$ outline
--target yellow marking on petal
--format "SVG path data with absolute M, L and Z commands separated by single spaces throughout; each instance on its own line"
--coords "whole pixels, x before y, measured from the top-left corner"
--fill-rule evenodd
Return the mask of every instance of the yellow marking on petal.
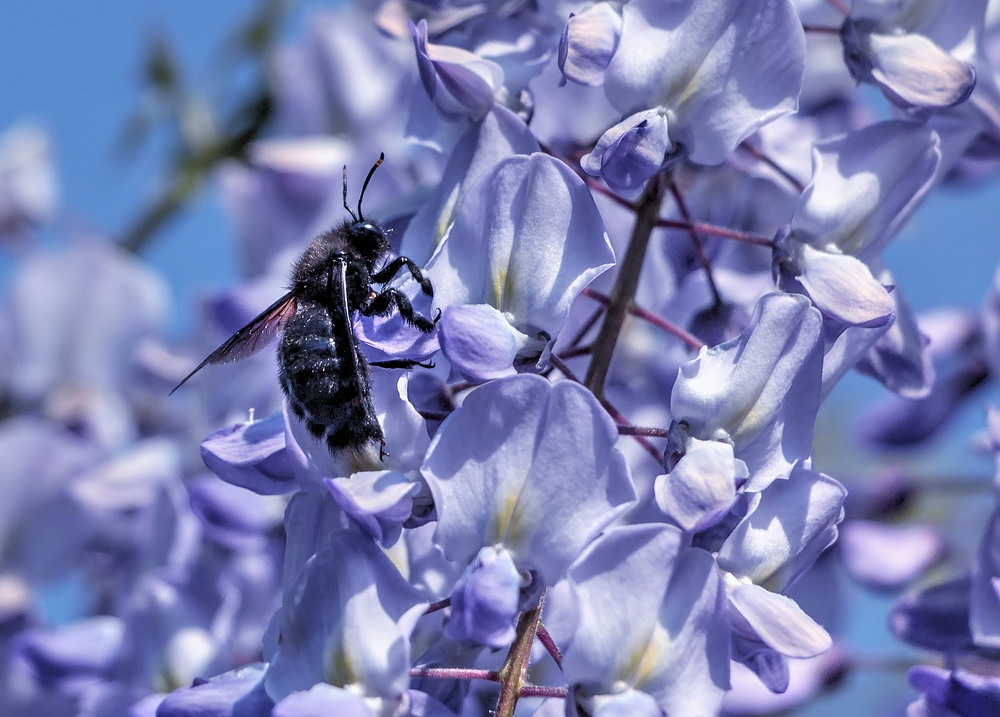
M 486 544 L 503 545 L 509 548 L 519 546 L 525 532 L 521 514 L 518 508 L 520 493 L 507 493 L 502 496 L 501 501 L 497 506 L 492 527 L 492 535 L 486 537 Z
M 662 656 L 655 646 L 654 636 L 658 626 L 654 626 L 645 644 L 638 646 L 629 656 L 622 671 L 622 676 L 628 684 L 635 688 L 640 689 L 652 679 L 662 668 Z
M 324 681 L 335 686 L 342 687 L 357 680 L 359 676 L 353 670 L 346 650 L 341 642 L 337 641 L 332 650 L 328 650 L 324 662 Z
M 507 284 L 508 278 L 507 273 L 508 265 L 504 264 L 502 267 L 498 267 L 492 278 L 491 287 L 492 294 L 491 299 L 488 303 L 497 308 L 498 310 L 503 311 L 503 297 L 507 288 Z
M 460 195 L 461 185 L 457 184 L 444 202 L 436 224 L 434 228 L 434 233 L 432 238 L 435 249 L 440 244 L 448 230 L 454 220 L 455 213 L 458 201 Z

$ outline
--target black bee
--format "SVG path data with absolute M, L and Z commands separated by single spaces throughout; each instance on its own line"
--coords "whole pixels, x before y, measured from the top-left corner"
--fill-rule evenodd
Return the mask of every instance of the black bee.
M 427 296 L 433 296 L 432 285 L 412 260 L 400 255 L 376 270 L 376 264 L 385 259 L 390 248 L 384 231 L 376 222 L 364 219 L 360 205 L 371 178 L 384 159 L 383 153 L 368 173 L 363 185 L 355 214 L 347 205 L 346 166 L 343 187 L 344 206 L 352 219 L 315 238 L 295 264 L 289 291 L 210 354 L 173 389 L 172 393 L 206 365 L 235 362 L 258 352 L 281 331 L 282 337 L 277 355 L 281 386 L 294 413 L 303 420 L 312 436 L 323 439 L 332 453 L 345 449 L 360 450 L 376 440 L 384 457 L 384 435 L 375 413 L 370 394 L 369 365 L 391 368 L 433 367 L 413 360 L 401 359 L 367 362 L 353 330 L 353 316 L 358 312 L 365 316 L 387 316 L 395 308 L 407 323 L 428 334 L 438 322 L 417 314 L 408 298 L 397 289 L 386 286 L 405 267 Z M 380 291 L 373 290 L 373 284 L 383 285 Z

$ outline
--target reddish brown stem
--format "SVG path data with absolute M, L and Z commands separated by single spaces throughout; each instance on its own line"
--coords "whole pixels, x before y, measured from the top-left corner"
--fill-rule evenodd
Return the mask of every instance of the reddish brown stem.
M 693 349 L 699 350 L 705 345 L 699 339 L 675 324 L 647 310 L 637 306 L 633 303 L 629 308 L 629 313 L 658 327 L 680 339 Z M 605 305 L 610 302 L 610 298 L 603 294 L 586 287 L 581 293 Z

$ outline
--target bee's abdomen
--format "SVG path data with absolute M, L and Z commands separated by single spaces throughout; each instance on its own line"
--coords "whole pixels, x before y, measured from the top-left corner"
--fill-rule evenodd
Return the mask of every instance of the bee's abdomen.
M 300 301 L 297 310 L 285 326 L 278 356 L 280 381 L 293 412 L 304 421 L 311 434 L 325 441 L 330 449 L 337 450 L 348 448 L 361 449 L 370 442 L 383 440 L 383 435 L 370 399 L 368 369 L 365 359 L 358 350 L 349 319 L 336 321 L 323 306 Z

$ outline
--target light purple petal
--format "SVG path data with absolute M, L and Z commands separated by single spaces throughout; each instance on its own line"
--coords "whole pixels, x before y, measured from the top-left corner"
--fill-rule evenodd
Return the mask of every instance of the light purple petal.
M 296 488 L 293 467 L 286 452 L 284 415 L 279 412 L 258 421 L 243 423 L 216 431 L 201 442 L 201 454 L 206 466 L 222 479 L 235 486 L 245 488 L 261 495 L 272 495 L 288 493 Z
M 732 672 L 733 689 L 727 693 L 724 703 L 726 714 L 741 715 L 754 715 L 778 713 L 785 711 L 792 712 L 795 708 L 812 702 L 822 693 L 838 683 L 850 666 L 848 659 L 835 648 L 825 652 L 818 657 L 801 660 L 786 660 L 789 672 L 788 688 L 780 694 L 776 694 L 767 688 L 755 674 L 741 664 L 734 664 Z
M 730 687 L 730 663 L 729 658 L 730 628 L 727 618 L 726 594 L 714 559 L 708 552 L 695 548 L 686 548 L 680 551 L 665 599 L 659 613 L 660 625 L 670 637 L 664 649 L 669 656 L 662 666 L 662 672 L 651 676 L 643 688 L 655 695 L 667 714 L 689 714 L 705 708 L 717 712 L 725 693 Z
M 358 523 L 368 536 L 385 547 L 391 547 L 398 539 L 404 522 L 410 517 L 413 507 L 413 497 L 420 491 L 420 485 L 411 481 L 401 473 L 387 470 L 354 473 L 350 478 L 327 478 L 324 482 L 336 502 L 354 521 Z
M 448 118 L 467 116 L 474 119 L 481 119 L 492 106 L 494 93 L 503 85 L 503 70 L 494 62 L 481 58 L 465 49 L 428 42 L 427 24 L 424 19 L 416 25 L 409 23 L 410 33 L 416 49 L 418 67 L 425 90 L 437 107 Z
M 354 685 L 371 694 L 390 699 L 400 698 L 409 683 L 410 655 L 409 636 L 427 604 L 415 589 L 402 577 L 383 552 L 369 539 L 358 534 L 341 531 L 329 537 L 330 548 L 319 553 L 307 562 L 290 597 L 278 618 L 280 636 L 265 679 L 268 695 L 277 700 L 321 682 L 343 687 Z
M 498 163 L 512 155 L 528 155 L 539 150 L 538 142 L 521 119 L 505 108 L 495 105 L 481 121 L 471 125 L 456 143 L 436 189 L 423 203 L 407 226 L 400 244 L 400 253 L 411 258 L 419 265 L 426 264 L 448 233 L 454 221 L 456 209 L 464 195 L 478 196 L 483 182 L 489 180 Z M 440 303 L 441 288 L 436 276 L 433 284 Z
M 795 238 L 809 241 L 814 247 L 854 256 L 864 261 L 878 257 L 887 242 L 918 206 L 932 185 L 941 157 L 938 137 L 930 128 L 911 122 L 890 119 L 816 144 L 813 158 L 813 179 L 801 196 L 791 223 Z
M 729 630 L 725 612 L 725 597 L 713 558 L 705 551 L 681 546 L 679 533 L 673 527 L 645 524 L 612 529 L 596 540 L 572 567 L 569 576 L 578 617 L 576 630 L 565 651 L 563 669 L 571 683 L 584 685 L 592 695 L 619 688 L 620 683 L 653 695 L 666 714 L 688 714 L 699 708 L 717 707 L 728 684 L 729 650 Z
M 681 533 L 673 526 L 646 524 L 614 528 L 595 540 L 572 566 L 568 576 L 572 589 L 571 595 L 578 617 L 575 632 L 564 649 L 563 671 L 571 683 L 599 686 L 609 690 L 615 682 L 643 677 L 632 672 L 650 652 L 659 659 L 666 657 L 660 653 L 662 636 L 654 636 L 661 605 L 665 596 L 681 545 Z
M 22 265 L 11 287 L 9 302 L 12 319 L 11 326 L 15 336 L 11 388 L 18 400 L 29 402 L 40 401 L 46 393 L 63 384 L 87 385 L 90 390 L 119 392 L 136 379 L 137 352 L 144 339 L 157 335 L 165 323 L 169 305 L 167 288 L 163 279 L 138 259 L 110 242 L 87 241 L 75 243 L 59 251 L 42 251 L 32 254 Z
M 276 704 L 271 713 L 271 717 L 316 717 L 320 715 L 336 715 L 340 717 L 375 717 L 364 697 L 342 688 L 320 682 L 306 691 L 293 692 Z
M 29 629 L 17 636 L 11 648 L 14 657 L 29 667 L 34 680 L 53 689 L 63 681 L 91 678 L 111 679 L 113 675 L 112 669 L 119 654 L 124 628 L 122 619 L 111 616 L 96 616 L 58 627 Z
M 798 279 L 816 306 L 825 315 L 844 325 L 876 328 L 893 321 L 895 304 L 887 289 L 873 277 L 869 268 L 855 257 L 819 251 L 807 245 L 802 245 L 798 265 L 800 273 Z
M 614 255 L 600 215 L 588 188 L 567 165 L 541 153 L 513 157 L 501 161 L 471 197 L 467 191 L 458 209 L 455 224 L 441 248 L 428 264 L 427 272 L 434 282 L 436 304 L 443 306 L 462 304 L 487 304 L 499 310 L 513 327 L 534 339 L 548 340 L 557 336 L 574 298 L 586 285 L 613 265 Z
M 973 638 L 970 629 L 970 618 L 969 609 L 971 582 L 969 578 L 960 578 L 909 593 L 901 598 L 893 605 L 886 622 L 897 638 L 919 647 L 945 653 L 970 649 L 973 645 Z
M 652 695 L 637 690 L 629 689 L 611 694 L 591 694 L 586 688 L 571 690 L 564 714 L 583 715 L 590 715 L 594 717 L 662 717 L 663 711 Z
M 758 584 L 767 583 L 772 589 L 781 590 L 788 586 L 837 538 L 837 525 L 843 517 L 843 504 L 847 491 L 840 483 L 825 475 L 797 466 L 787 480 L 775 481 L 754 497 L 747 513 L 723 544 L 718 556 L 719 568 Z
M 1000 680 L 990 674 L 981 674 L 960 668 L 949 671 L 929 666 L 917 666 L 910 669 L 909 680 L 914 688 L 923 693 L 927 701 L 927 717 L 976 717 L 995 714 L 1000 710 Z M 909 710 L 906 714 L 911 717 Z
M 430 446 L 422 471 L 433 494 L 439 518 L 435 539 L 448 558 L 465 565 L 485 546 L 501 545 L 511 551 L 520 570 L 538 569 L 546 585 L 556 582 L 583 547 L 633 502 L 635 493 L 622 455 L 615 447 L 618 436 L 614 423 L 589 391 L 567 380 L 553 384 L 538 376 L 523 374 L 487 383 L 470 393 L 461 407 L 445 420 Z
M 164 698 L 157 709 L 157 717 L 225 717 L 234 716 L 262 717 L 269 715 L 274 703 L 267 695 L 263 686 L 267 665 L 255 663 L 222 674 L 189 687 L 173 691 Z
M 997 591 L 996 580 L 1000 573 L 1000 511 L 995 510 L 980 543 L 973 570 L 969 603 L 970 627 L 976 645 L 994 649 L 1000 648 L 1000 595 Z
M 519 348 L 527 338 L 514 329 L 496 308 L 486 305 L 470 305 L 466 306 L 450 306 L 445 309 L 439 322 L 438 335 L 442 350 L 454 369 L 460 372 L 466 380 L 477 384 L 516 373 L 513 365 Z
M 928 346 L 928 336 L 922 331 L 901 287 L 896 286 L 890 294 L 894 304 L 895 319 L 885 333 L 881 335 L 855 367 L 860 373 L 873 377 L 894 393 L 906 399 L 920 399 L 928 396 L 935 382 L 935 368 L 932 359 L 933 346 Z M 879 279 L 882 284 L 894 283 L 888 272 L 881 272 Z M 962 326 L 962 321 L 955 324 L 948 321 L 949 327 Z
M 603 133 L 590 153 L 581 158 L 581 167 L 593 176 L 600 176 L 611 188 L 626 191 L 639 189 L 654 175 L 666 166 L 670 160 L 681 157 L 675 152 L 677 148 L 671 138 L 668 117 L 656 108 L 632 114 Z
M 657 505 L 681 527 L 687 531 L 698 531 L 712 525 L 728 511 L 735 497 L 736 488 L 746 477 L 746 466 L 734 459 L 732 446 L 721 442 L 692 439 L 683 456 L 670 472 L 657 478 L 655 484 L 655 494 Z
M 749 624 L 762 641 L 783 655 L 800 658 L 818 655 L 831 647 L 832 639 L 825 629 L 813 620 L 790 598 L 769 591 L 757 585 L 741 584 L 729 591 L 731 604 Z
M 200 519 L 205 538 L 232 549 L 263 549 L 269 532 L 278 528 L 282 521 L 283 503 L 277 499 L 265 497 L 223 481 L 211 474 L 189 479 L 185 485 L 189 496 L 193 513 Z
M 558 60 L 559 68 L 565 79 L 585 85 L 596 86 L 602 84 L 605 71 L 617 46 L 622 24 L 621 16 L 609 2 L 600 2 L 584 10 L 578 14 L 571 14 L 564 28 L 560 43 Z
M 940 110 L 962 103 L 971 95 L 976 83 L 976 73 L 973 65 L 960 61 L 937 45 L 929 38 L 919 34 L 877 32 L 877 24 L 867 19 L 855 20 L 849 16 L 840 28 L 846 66 L 857 81 L 873 83 L 891 103 L 903 109 L 921 109 Z
M 519 594 L 523 580 L 507 550 L 487 546 L 482 548 L 476 558 L 467 568 L 456 584 L 451 594 L 451 613 L 445 627 L 445 636 L 457 642 L 470 642 L 494 648 L 507 646 L 515 636 L 514 623 L 519 611 Z
M 341 186 L 343 168 L 350 156 L 350 145 L 342 139 L 318 135 L 305 138 L 300 137 L 260 140 L 249 146 L 247 160 L 223 162 L 216 175 L 220 191 L 220 197 L 236 229 L 242 277 L 253 278 L 265 273 L 284 250 L 299 250 L 310 238 L 316 219 Z

